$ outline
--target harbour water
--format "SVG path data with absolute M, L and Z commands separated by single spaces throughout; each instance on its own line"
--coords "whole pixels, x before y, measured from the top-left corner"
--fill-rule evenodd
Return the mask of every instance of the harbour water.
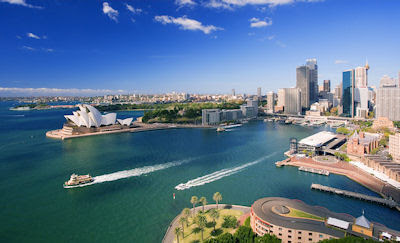
M 277 196 L 299 199 L 309 204 L 322 206 L 334 211 L 359 216 L 364 209 L 367 218 L 400 231 L 400 215 L 398 211 L 374 204 L 310 190 L 310 184 L 315 183 L 376 196 L 374 192 L 345 177 L 331 174 L 329 177 L 300 171 L 290 167 L 276 168 L 274 162 L 284 159 L 283 152 L 287 150 L 290 137 L 303 138 L 322 129 L 262 122 L 252 122 L 219 134 L 213 129 L 176 129 L 87 137 L 62 141 L 46 138 L 44 132 L 62 127 L 64 120 L 63 115 L 71 113 L 71 109 L 19 111 L 10 111 L 13 102 L 1 102 L 0 107 L 0 202 L 0 234 L 3 242 L 69 242 L 73 241 L 102 242 L 160 242 L 171 220 L 185 207 L 191 207 L 189 200 L 192 195 L 205 196 L 211 204 L 213 192 L 219 191 L 223 197 L 222 203 L 245 205 L 250 206 L 258 197 Z M 84 174 L 89 173 L 100 182 L 88 186 L 66 190 L 62 186 L 72 173 Z M 118 117 L 141 116 L 142 111 L 118 112 Z M 174 192 L 177 199 L 171 198 Z

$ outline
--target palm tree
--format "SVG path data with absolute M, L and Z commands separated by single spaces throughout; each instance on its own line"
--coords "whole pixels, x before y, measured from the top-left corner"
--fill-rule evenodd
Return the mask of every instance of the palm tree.
M 218 219 L 220 215 L 218 211 L 216 209 L 212 209 L 210 212 L 210 216 L 213 220 L 214 226 L 214 230 L 215 232 L 216 220 L 217 219 Z
M 201 214 L 199 214 L 196 219 L 196 223 L 201 232 L 201 242 L 203 242 L 203 235 L 204 229 L 207 223 L 207 221 L 206 216 L 205 216 Z
M 218 205 L 219 201 L 222 201 L 222 196 L 219 192 L 215 192 L 217 193 L 214 193 L 213 198 L 214 201 L 216 201 L 217 207 L 218 210 Z
M 188 223 L 188 217 L 189 217 L 191 213 L 189 208 L 184 208 L 183 210 L 183 214 L 186 219 L 186 224 L 187 228 L 188 226 L 189 221 Z
M 181 218 L 180 216 L 179 223 L 181 223 L 182 227 L 182 232 L 184 235 L 184 223 L 187 221 L 185 217 L 182 216 Z
M 198 197 L 196 196 L 192 196 L 190 203 L 191 202 L 193 206 L 193 216 L 195 213 L 195 206 L 198 202 Z
M 208 202 L 207 201 L 205 197 L 201 197 L 199 201 L 201 204 L 202 202 L 202 210 L 204 213 L 204 206 L 207 205 Z
M 181 232 L 181 228 L 180 227 L 176 227 L 175 230 L 175 234 L 177 238 L 177 243 L 179 243 L 179 235 Z

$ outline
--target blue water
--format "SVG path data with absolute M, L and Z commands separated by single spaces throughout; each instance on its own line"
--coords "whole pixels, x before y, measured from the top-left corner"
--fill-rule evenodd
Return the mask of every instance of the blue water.
M 171 220 L 185 207 L 191 207 L 189 200 L 192 195 L 205 196 L 211 203 L 213 192 L 220 191 L 223 197 L 222 203 L 249 205 L 261 197 L 278 196 L 299 199 L 309 204 L 322 206 L 337 212 L 347 213 L 357 217 L 364 211 L 367 218 L 400 231 L 400 212 L 370 203 L 310 190 L 311 183 L 317 183 L 372 195 L 376 194 L 345 177 L 336 175 L 322 176 L 298 171 L 296 167 L 276 168 L 274 162 L 285 158 L 282 153 L 287 150 L 290 137 L 302 138 L 314 133 L 320 129 L 259 122 L 252 122 L 228 132 L 218 133 L 213 129 L 177 129 L 97 136 L 61 141 L 44 137 L 46 131 L 61 128 L 64 121 L 63 115 L 71 113 L 71 109 L 32 111 L 8 111 L 14 102 L 1 102 L 0 107 L 0 235 L 3 242 L 69 242 L 78 240 L 92 242 L 160 242 Z M 62 185 L 72 173 L 93 175 L 115 180 L 67 191 Z M 118 117 L 141 116 L 142 111 L 128 111 L 118 113 Z M 182 191 L 175 190 L 175 186 L 194 180 L 194 186 Z M 121 179 L 124 170 L 137 176 Z M 176 200 L 172 199 L 172 193 L 176 193 Z

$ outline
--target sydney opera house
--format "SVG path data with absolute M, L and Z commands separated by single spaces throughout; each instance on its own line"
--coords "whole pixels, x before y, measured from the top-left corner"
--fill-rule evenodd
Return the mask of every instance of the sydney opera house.
M 93 127 L 98 128 L 102 126 L 107 126 L 116 124 L 117 121 L 119 125 L 124 125 L 128 126 L 132 124 L 133 118 L 121 119 L 116 119 L 116 113 L 110 113 L 103 115 L 94 107 L 86 104 L 79 104 L 78 106 L 79 110 L 73 112 L 73 115 L 64 115 L 67 121 L 78 127 L 84 127 L 89 128 Z

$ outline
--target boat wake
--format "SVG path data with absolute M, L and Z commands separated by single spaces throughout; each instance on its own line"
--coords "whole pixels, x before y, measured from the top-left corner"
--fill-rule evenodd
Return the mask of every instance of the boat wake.
M 178 190 L 183 190 L 188 189 L 192 187 L 195 187 L 210 183 L 220 179 L 234 174 L 246 168 L 247 167 L 254 165 L 263 161 L 271 157 L 277 153 L 278 152 L 274 152 L 274 153 L 268 155 L 254 161 L 244 164 L 240 166 L 220 170 L 207 175 L 196 178 L 185 183 L 181 183 L 174 188 Z
M 125 170 L 93 177 L 94 181 L 90 183 L 84 184 L 77 186 L 78 187 L 88 186 L 91 185 L 101 183 L 114 181 L 126 178 L 144 175 L 147 174 L 157 171 L 166 169 L 172 167 L 178 166 L 191 161 L 195 159 L 196 158 L 190 158 L 192 159 L 187 159 L 169 162 L 162 164 L 158 164 L 150 166 L 146 166 L 133 169 L 129 170 Z

